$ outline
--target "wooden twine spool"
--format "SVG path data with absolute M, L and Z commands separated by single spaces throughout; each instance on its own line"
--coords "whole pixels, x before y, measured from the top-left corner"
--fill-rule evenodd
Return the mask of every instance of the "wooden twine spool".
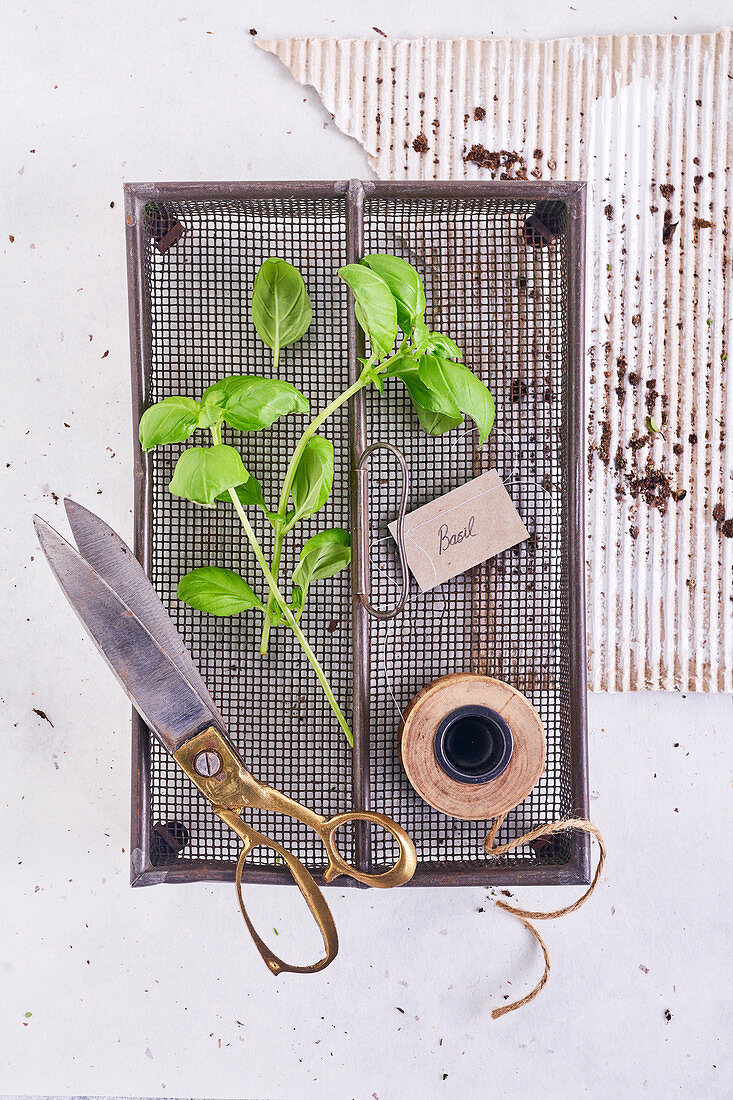
M 535 786 L 545 768 L 546 740 L 541 719 L 529 701 L 511 685 L 485 675 L 470 673 L 456 673 L 439 678 L 422 689 L 407 706 L 399 731 L 401 761 L 409 781 L 423 800 L 447 815 L 468 820 L 485 820 L 505 814 L 524 800 Z
M 503 682 L 484 675 L 465 673 L 448 675 L 434 681 L 419 692 L 406 708 L 399 732 L 401 760 L 405 771 L 416 792 L 429 804 L 448 815 L 468 820 L 495 819 L 483 846 L 489 858 L 498 858 L 540 837 L 574 829 L 589 833 L 597 840 L 601 854 L 590 886 L 573 904 L 548 912 L 526 910 L 499 900 L 495 905 L 519 919 L 540 945 L 545 965 L 541 979 L 527 995 L 512 1003 L 493 1009 L 494 1020 L 531 1002 L 543 989 L 551 973 L 548 947 L 531 921 L 557 918 L 578 910 L 589 898 L 599 882 L 606 857 L 606 848 L 599 830 L 585 819 L 571 818 L 542 825 L 498 847 L 496 837 L 506 815 L 527 797 L 543 773 L 546 755 L 546 741 L 542 723 L 533 706 L 520 692 Z M 462 778 L 456 778 L 450 758 L 456 752 L 445 752 L 446 729 L 461 711 L 468 718 L 483 710 L 498 716 L 509 730 L 511 743 L 509 752 L 499 724 L 491 732 L 486 724 L 483 756 L 481 749 L 481 728 L 469 728 L 461 760 L 452 762 L 463 766 Z M 500 773 L 491 778 L 483 778 L 491 772 L 492 755 Z M 490 742 L 493 736 L 499 747 L 492 754 Z M 461 738 L 456 739 L 459 750 Z

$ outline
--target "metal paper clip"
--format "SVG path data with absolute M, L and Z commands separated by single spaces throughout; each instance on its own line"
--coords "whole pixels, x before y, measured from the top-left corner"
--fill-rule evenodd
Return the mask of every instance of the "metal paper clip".
M 382 620 L 394 619 L 404 608 L 409 594 L 410 577 L 404 542 L 404 525 L 409 489 L 409 475 L 406 460 L 401 451 L 391 443 L 378 441 L 372 444 L 363 451 L 355 466 L 356 492 L 356 526 L 357 538 L 354 552 L 356 595 L 370 616 Z M 402 476 L 402 492 L 397 518 L 396 537 L 402 577 L 402 590 L 399 599 L 392 609 L 380 610 L 373 607 L 370 600 L 371 588 L 370 574 L 368 468 L 363 464 L 378 449 L 388 450 L 396 457 L 400 465 Z

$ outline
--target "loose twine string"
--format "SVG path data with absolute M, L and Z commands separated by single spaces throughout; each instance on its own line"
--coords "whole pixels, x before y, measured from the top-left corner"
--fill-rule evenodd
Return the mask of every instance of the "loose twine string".
M 524 1006 L 536 998 L 547 983 L 551 967 L 548 949 L 542 937 L 530 921 L 555 919 L 576 911 L 591 897 L 600 879 L 606 857 L 606 848 L 600 831 L 590 822 L 584 819 L 571 818 L 554 822 L 534 829 L 520 837 L 498 846 L 494 845 L 497 834 L 507 815 L 503 814 L 496 818 L 484 842 L 486 853 L 491 858 L 496 858 L 541 837 L 572 829 L 585 832 L 595 837 L 599 847 L 599 859 L 591 884 L 581 897 L 568 906 L 548 912 L 531 911 L 512 906 L 500 900 L 495 902 L 496 906 L 518 918 L 539 944 L 544 958 L 544 973 L 534 988 L 522 998 L 507 1005 L 493 1009 L 491 1015 L 492 1019 L 497 1019 Z
M 498 858 L 539 838 L 572 829 L 588 833 L 596 839 L 599 847 L 599 857 L 594 876 L 588 889 L 572 904 L 549 912 L 531 911 L 512 906 L 501 900 L 495 902 L 495 906 L 516 917 L 532 935 L 539 945 L 544 958 L 544 971 L 538 983 L 528 994 L 516 1001 L 492 1010 L 491 1016 L 494 1020 L 521 1008 L 535 999 L 549 980 L 551 965 L 547 945 L 531 921 L 555 919 L 571 913 L 582 907 L 594 892 L 602 874 L 607 852 L 601 832 L 587 819 L 572 818 L 564 819 L 538 827 L 517 838 L 495 847 L 496 836 L 510 811 L 495 819 L 483 845 L 489 858 Z M 380 657 L 385 683 L 395 707 L 404 721 L 404 715 L 394 692 L 387 660 L 387 640 L 395 625 L 395 619 L 387 621 L 383 645 Z M 384 578 L 390 587 L 398 588 L 397 580 L 377 563 L 371 563 Z M 509 475 L 502 479 L 506 487 L 518 480 L 521 484 L 525 479 L 517 479 L 514 468 Z M 448 606 L 444 597 L 438 627 L 440 631 Z M 383 542 L 392 540 L 391 535 L 372 541 L 370 549 Z M 462 433 L 455 445 L 477 429 L 470 429 Z M 418 600 L 422 594 L 407 598 L 408 605 Z M 545 486 L 526 479 L 528 483 L 539 484 L 544 491 L 548 492 Z

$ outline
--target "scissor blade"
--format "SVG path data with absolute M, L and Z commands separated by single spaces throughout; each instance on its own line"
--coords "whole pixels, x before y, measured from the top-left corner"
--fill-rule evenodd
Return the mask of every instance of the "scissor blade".
M 173 754 L 190 736 L 212 723 L 211 713 L 198 694 L 167 656 L 135 614 L 70 544 L 43 520 L 36 516 L 34 522 L 41 547 L 56 578 L 75 612 L 130 699 L 148 726 L 159 738 L 167 750 Z
M 116 532 L 96 515 L 73 500 L 65 499 L 64 504 L 75 542 L 81 555 L 131 609 L 209 708 L 212 718 L 223 728 L 223 720 L 183 640 L 136 557 Z

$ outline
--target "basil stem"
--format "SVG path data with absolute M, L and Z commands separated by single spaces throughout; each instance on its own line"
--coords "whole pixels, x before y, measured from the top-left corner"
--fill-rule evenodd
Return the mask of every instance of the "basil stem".
M 284 538 L 287 532 L 286 523 L 287 508 L 295 475 L 302 456 L 309 441 L 328 418 L 355 395 L 374 381 L 374 364 L 377 358 L 376 353 L 368 359 L 357 381 L 344 391 L 311 422 L 301 437 L 291 457 L 282 486 L 276 517 L 273 522 L 274 536 L 271 570 L 274 577 L 278 579 Z M 268 651 L 269 637 L 276 605 L 276 601 L 271 591 L 267 603 L 267 607 L 260 642 L 260 653 L 264 656 Z M 376 373 L 381 374 L 400 353 L 401 349 L 380 364 Z
M 298 624 L 269 567 L 263 551 L 234 488 L 229 488 L 229 495 L 239 518 L 247 538 L 268 584 L 270 596 L 280 608 L 284 620 L 293 631 L 316 674 L 331 707 L 351 747 L 353 747 L 353 734 L 334 695 L 324 671 Z M 221 444 L 221 427 L 217 425 L 210 428 L 214 444 Z

